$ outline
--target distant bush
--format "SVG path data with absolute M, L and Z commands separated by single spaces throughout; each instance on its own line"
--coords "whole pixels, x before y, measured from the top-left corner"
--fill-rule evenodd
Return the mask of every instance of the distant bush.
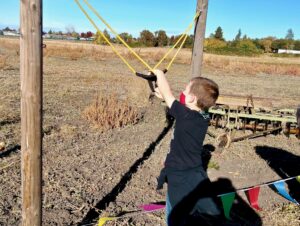
M 103 34 L 106 38 L 107 40 L 112 41 L 110 36 L 107 30 L 104 30 L 102 33 L 102 34 L 98 31 L 96 32 L 95 37 L 94 43 L 104 45 L 108 45 L 107 41 L 105 39 L 102 35 Z
M 254 40 L 255 45 L 256 43 L 257 48 L 264 50 L 265 53 L 271 53 L 272 51 L 272 43 L 274 42 L 275 38 L 273 37 L 269 37 L 262 39 L 258 40 Z
M 88 120 L 92 124 L 98 128 L 103 132 L 111 129 L 123 127 L 127 125 L 137 123 L 141 119 L 142 115 L 133 107 L 129 106 L 128 102 L 119 100 L 113 95 L 111 95 L 106 97 L 102 96 L 97 96 L 96 99 L 92 105 L 86 108 L 83 113 L 84 118 Z
M 300 40 L 296 40 L 295 42 L 294 40 L 294 50 L 300 50 Z
M 240 40 L 226 45 L 226 42 L 222 43 L 220 42 L 216 42 L 216 45 L 208 45 L 206 49 L 206 51 L 211 53 L 223 55 L 230 55 L 249 56 L 256 56 L 263 53 L 263 51 L 257 48 L 255 44 L 251 40 L 247 39 L 243 39 L 245 40 Z
M 289 44 L 288 40 L 284 39 L 277 39 L 279 40 L 274 40 L 271 45 L 272 49 L 288 49 L 289 45 Z
M 225 41 L 213 38 L 207 38 L 209 39 L 205 39 L 204 43 L 204 47 L 209 49 L 214 48 L 223 48 L 227 46 L 227 43 Z
M 256 46 L 253 42 L 253 41 L 249 39 L 244 39 L 246 40 L 241 40 L 237 42 L 235 47 L 238 49 L 239 49 L 239 51 L 243 53 L 243 52 L 247 54 L 244 55 L 256 55 L 262 53 Z

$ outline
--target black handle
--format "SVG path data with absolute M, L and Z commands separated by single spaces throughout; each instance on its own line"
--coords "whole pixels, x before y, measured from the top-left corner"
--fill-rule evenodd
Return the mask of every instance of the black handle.
M 137 76 L 147 80 L 150 81 L 156 82 L 157 80 L 157 78 L 156 76 L 152 71 L 150 75 L 147 75 L 137 72 L 136 73 Z M 168 73 L 166 72 L 169 70 L 165 69 L 163 71 L 164 73 Z
M 151 73 L 150 75 L 146 75 L 141 73 L 136 72 L 136 74 L 137 76 L 147 80 L 149 81 L 153 81 L 156 82 L 157 80 L 156 76 L 155 75 Z

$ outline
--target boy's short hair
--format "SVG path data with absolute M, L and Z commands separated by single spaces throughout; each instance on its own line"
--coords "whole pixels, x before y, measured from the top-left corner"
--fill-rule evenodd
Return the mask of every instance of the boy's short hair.
M 219 88 L 217 84 L 213 81 L 209 79 L 201 77 L 195 77 L 191 79 L 191 82 L 190 93 L 196 96 L 197 100 L 197 107 L 201 108 L 202 110 L 207 111 L 211 106 L 215 105 L 217 99 L 219 95 Z

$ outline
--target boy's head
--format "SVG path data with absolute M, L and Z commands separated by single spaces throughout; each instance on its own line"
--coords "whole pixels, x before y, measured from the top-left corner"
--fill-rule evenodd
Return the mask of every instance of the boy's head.
M 219 95 L 219 89 L 217 84 L 213 81 L 209 79 L 201 77 L 196 77 L 191 79 L 183 93 L 184 93 L 185 97 L 185 103 L 188 107 L 192 107 L 194 106 L 201 109 L 205 111 L 209 108 L 214 105 Z

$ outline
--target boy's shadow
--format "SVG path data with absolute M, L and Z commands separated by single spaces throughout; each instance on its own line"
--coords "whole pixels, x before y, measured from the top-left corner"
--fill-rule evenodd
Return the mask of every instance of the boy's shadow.
M 235 198 L 230 213 L 231 220 L 227 220 L 224 216 L 223 209 L 220 197 L 217 197 L 217 195 L 232 192 L 236 190 L 233 186 L 230 180 L 226 178 L 221 178 L 214 182 L 211 182 L 207 179 L 199 183 L 195 189 L 191 192 L 181 201 L 172 209 L 169 219 L 172 226 L 178 226 L 209 225 L 218 226 L 225 225 L 232 226 L 245 225 L 258 226 L 262 225 L 261 219 L 257 213 L 236 193 Z M 188 217 L 197 203 L 199 199 L 211 197 L 216 204 L 220 214 L 210 215 L 199 213 L 192 217 Z M 204 145 L 203 160 L 203 166 L 206 172 L 208 165 L 209 161 L 211 157 L 211 153 L 215 150 L 214 146 L 210 145 Z M 183 223 L 180 219 L 187 218 L 188 220 Z
M 282 178 L 286 178 L 300 175 L 300 156 L 295 155 L 285 150 L 277 148 L 266 146 L 256 146 L 256 152 L 261 158 L 265 160 L 272 169 Z M 298 182 L 294 179 L 285 182 L 287 183 L 289 190 L 289 194 L 295 199 L 299 202 L 300 202 L 300 183 Z

